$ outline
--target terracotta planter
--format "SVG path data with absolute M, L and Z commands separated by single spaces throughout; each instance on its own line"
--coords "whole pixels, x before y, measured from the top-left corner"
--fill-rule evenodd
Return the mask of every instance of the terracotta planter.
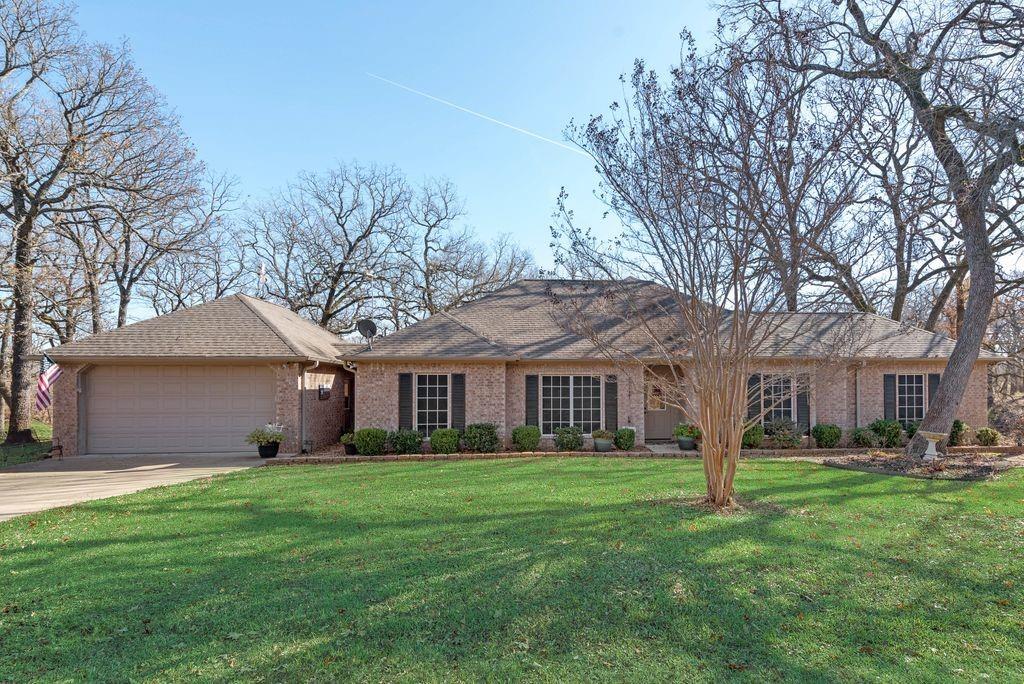
M 271 458 L 276 457 L 280 447 L 280 443 L 275 442 L 263 445 L 258 445 L 258 453 L 261 458 Z

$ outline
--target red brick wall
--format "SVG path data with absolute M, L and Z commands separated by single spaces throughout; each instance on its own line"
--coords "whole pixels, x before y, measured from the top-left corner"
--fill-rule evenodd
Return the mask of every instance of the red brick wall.
M 644 394 L 643 371 L 640 365 L 620 367 L 610 362 L 595 361 L 581 362 L 534 362 L 525 361 L 508 364 L 506 374 L 507 393 L 505 411 L 510 429 L 525 423 L 525 376 L 529 374 L 548 375 L 570 375 L 575 374 L 616 375 L 618 379 L 618 427 L 633 427 L 636 431 L 636 440 L 638 445 L 644 444 Z M 550 447 L 550 440 L 545 439 L 542 444 Z
M 507 427 L 505 411 L 505 364 L 501 362 L 364 362 L 358 362 L 356 374 L 356 395 L 355 428 L 377 427 L 392 430 L 398 428 L 398 377 L 400 373 L 426 373 L 437 374 L 464 373 L 466 377 L 466 424 L 485 422 L 497 424 L 500 435 L 504 435 Z
M 77 386 L 78 376 L 84 367 L 80 364 L 61 364 L 62 374 L 55 382 L 52 391 L 53 433 L 54 438 L 62 445 L 64 456 L 73 456 L 79 454 L 78 435 L 78 397 Z
M 900 362 L 886 361 L 869 362 L 860 368 L 861 425 L 865 426 L 877 419 L 884 417 L 883 388 L 883 375 L 890 373 L 942 373 L 946 364 L 944 360 L 934 361 L 908 361 Z M 957 413 L 957 417 L 963 420 L 973 428 L 983 427 L 988 424 L 988 372 L 986 363 L 977 363 L 971 374 L 965 394 Z
M 338 366 L 328 365 L 320 365 L 315 369 L 306 371 L 305 412 L 305 439 L 312 442 L 313 450 L 337 443 L 342 432 L 345 413 L 344 408 L 345 386 L 352 374 Z M 319 385 L 323 385 L 330 389 L 330 398 L 322 401 L 319 397 Z

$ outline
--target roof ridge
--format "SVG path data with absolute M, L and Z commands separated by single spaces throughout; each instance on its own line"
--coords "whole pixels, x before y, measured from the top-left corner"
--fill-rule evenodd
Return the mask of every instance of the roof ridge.
M 895 324 L 906 329 L 911 329 L 915 330 L 943 338 L 956 344 L 957 339 L 943 333 L 934 331 L 930 331 L 917 325 L 914 325 L 903 321 L 899 321 L 881 315 L 876 312 L 863 312 L 870 316 L 872 316 L 888 323 Z
M 454 315 L 448 311 L 442 311 L 437 314 L 448 318 L 485 342 L 511 357 L 515 357 L 515 354 L 509 349 L 499 342 L 491 339 Z
M 234 297 L 240 301 L 270 329 L 289 349 L 297 355 L 304 358 L 308 358 L 308 354 L 302 351 L 295 346 L 280 329 L 269 320 L 250 303 L 249 299 L 253 299 L 264 303 L 273 304 L 249 296 L 242 293 L 235 293 Z

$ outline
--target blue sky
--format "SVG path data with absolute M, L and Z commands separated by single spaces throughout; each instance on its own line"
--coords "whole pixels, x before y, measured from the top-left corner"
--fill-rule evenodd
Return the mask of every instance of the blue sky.
M 601 230 L 614 230 L 591 195 L 597 178 L 587 158 L 471 116 L 366 76 L 368 71 L 558 141 L 567 122 L 603 111 L 623 94 L 617 78 L 639 56 L 662 71 L 679 59 L 679 32 L 685 27 L 704 37 L 713 29 L 714 17 L 704 1 L 652 0 L 633 6 L 613 1 L 501 3 L 439 2 L 338 2 L 299 0 L 285 2 L 87 0 L 79 4 L 78 19 L 91 38 L 108 42 L 128 40 L 143 71 L 180 114 L 184 128 L 211 169 L 238 177 L 243 197 L 255 198 L 306 171 L 324 170 L 340 162 L 395 164 L 413 180 L 443 176 L 455 182 L 469 210 L 465 221 L 484 237 L 509 232 L 534 251 L 540 265 L 549 266 L 550 219 L 560 187 L 567 187 L 577 213 Z

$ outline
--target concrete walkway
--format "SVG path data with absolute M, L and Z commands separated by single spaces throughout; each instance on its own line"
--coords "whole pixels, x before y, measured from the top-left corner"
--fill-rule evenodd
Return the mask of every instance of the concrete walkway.
M 68 457 L 62 460 L 50 459 L 21 464 L 0 470 L 0 520 L 65 505 L 129 493 L 156 486 L 178 483 L 260 465 L 261 460 L 251 453 L 241 454 L 135 455 L 113 456 L 82 456 Z

